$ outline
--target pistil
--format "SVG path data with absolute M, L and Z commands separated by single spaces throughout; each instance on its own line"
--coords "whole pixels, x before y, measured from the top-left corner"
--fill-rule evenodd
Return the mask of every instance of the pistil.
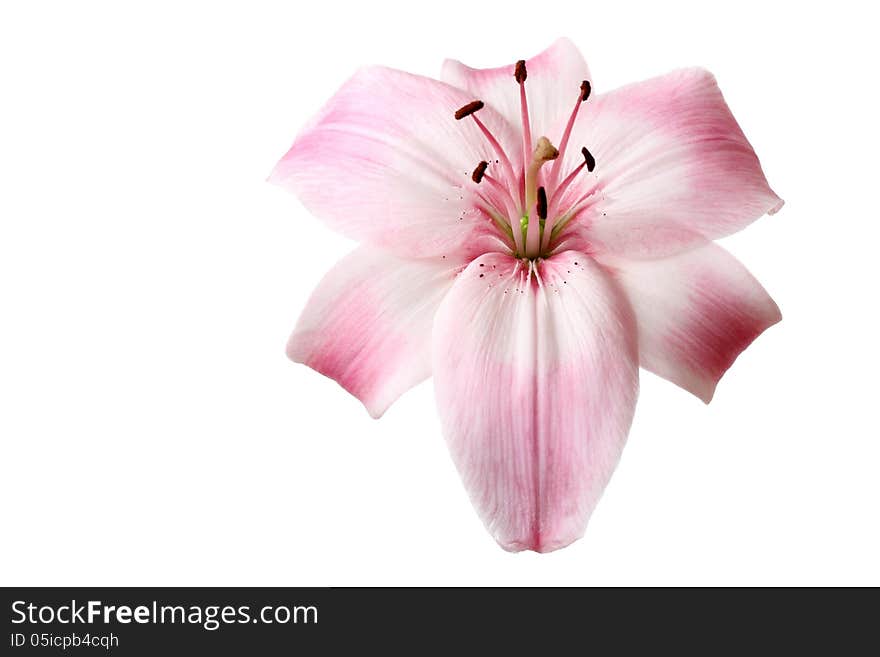
M 539 255 L 541 240 L 541 218 L 546 219 L 547 209 L 547 199 L 543 186 L 539 189 L 537 185 L 538 175 L 542 166 L 548 161 L 555 160 L 558 156 L 559 152 L 546 137 L 541 136 L 538 141 L 531 161 L 526 172 L 525 184 L 526 196 L 525 208 L 532 213 L 532 220 L 526 215 L 525 220 L 527 224 L 525 240 L 525 256 L 532 259 Z M 543 199 L 543 217 L 540 216 L 542 207 L 540 200 Z
M 526 171 L 525 182 L 526 197 L 525 202 L 525 207 L 530 210 L 535 202 L 537 190 L 537 180 L 538 174 L 542 166 L 547 162 L 557 159 L 559 152 L 546 137 L 541 136 L 538 140 L 530 162 Z

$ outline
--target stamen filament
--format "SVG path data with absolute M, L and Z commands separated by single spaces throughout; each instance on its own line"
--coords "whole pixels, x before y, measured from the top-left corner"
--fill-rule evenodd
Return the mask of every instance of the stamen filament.
M 516 242 L 513 236 L 513 230 L 504 218 L 497 211 L 487 199 L 480 194 L 477 195 L 486 205 L 477 205 L 477 208 L 483 212 L 491 218 L 502 232 L 509 238 L 510 238 L 512 243 L 507 244 L 508 247 L 515 247 Z
M 480 129 L 495 151 L 501 164 L 505 171 L 505 175 L 508 179 L 511 188 L 515 188 L 517 178 L 515 174 L 511 163 L 503 148 L 494 136 L 489 130 L 475 114 L 470 114 L 471 117 Z
M 559 144 L 559 149 L 560 155 L 564 154 L 566 148 L 581 105 L 584 102 L 589 98 L 591 91 L 591 86 L 588 80 L 582 81 L 579 94 Z M 554 183 L 558 180 L 559 170 L 563 159 L 561 156 L 554 164 L 550 173 L 549 180 Z
M 590 173 L 595 167 L 595 160 L 587 148 L 583 147 L 581 151 L 584 157 L 584 161 L 573 170 L 557 187 L 553 194 L 552 202 L 552 206 L 550 214 L 551 219 L 546 223 L 541 246 L 542 252 L 548 248 L 552 231 L 556 222 L 559 218 L 559 210 L 563 200 L 564 194 L 572 182 L 585 166 Z
M 585 165 L 583 163 L 574 169 L 557 188 L 553 194 L 551 209 L 549 214 L 550 218 L 545 224 L 541 246 L 541 251 L 546 251 L 549 245 L 551 234 L 559 218 L 559 208 L 563 194 L 571 182 Z
M 472 181 L 478 185 L 485 179 L 488 183 L 498 195 L 490 200 L 489 196 L 477 190 L 477 194 L 489 204 L 497 209 L 500 206 L 510 217 L 512 212 L 516 213 L 516 203 L 511 195 L 509 188 L 502 184 L 491 176 L 486 173 L 489 166 L 488 162 L 483 160 L 475 168 L 471 176 Z
M 590 199 L 597 193 L 598 189 L 595 188 L 577 200 L 569 210 L 556 221 L 551 231 L 551 239 L 556 238 L 567 225 L 572 221 L 577 219 L 587 210 L 591 207 Z
M 485 205 L 485 207 L 478 206 L 493 219 L 502 231 L 512 238 L 512 231 L 510 225 L 497 208 L 497 198 L 491 198 L 478 189 L 475 192 L 477 196 Z M 479 163 L 472 173 L 472 179 L 478 186 L 486 176 L 486 171 L 490 163 L 484 160 Z M 509 216 L 510 208 L 508 203 L 509 195 L 504 187 L 492 179 L 490 180 L 496 184 L 492 187 L 501 193 L 500 200 L 506 215 Z
M 580 171 L 585 167 L 585 163 L 582 162 L 559 184 L 554 192 L 553 199 L 554 204 L 558 205 L 561 200 L 562 196 L 568 187 Z
M 484 174 L 482 179 L 487 181 L 501 196 L 501 200 L 506 205 L 505 209 L 509 212 L 519 213 L 516 202 L 511 195 L 509 188 L 493 177 L 487 174 Z

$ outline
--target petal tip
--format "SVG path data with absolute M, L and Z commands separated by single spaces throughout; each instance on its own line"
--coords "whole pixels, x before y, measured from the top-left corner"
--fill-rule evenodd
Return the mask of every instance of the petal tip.
M 776 196 L 776 201 L 774 205 L 768 210 L 767 214 L 772 216 L 781 210 L 785 204 L 784 200 Z
M 276 185 L 281 185 L 281 177 L 278 172 L 278 166 L 276 165 L 264 180 L 268 183 Z
M 387 406 L 383 406 L 379 407 L 369 403 L 367 401 L 361 400 L 364 407 L 371 418 L 375 420 L 379 420 L 383 416 L 387 409 Z
M 713 399 L 718 385 L 723 377 L 732 367 L 746 349 L 752 344 L 768 329 L 782 321 L 782 316 L 778 306 L 774 303 L 773 311 L 768 314 L 763 325 L 755 334 L 751 339 L 746 342 L 724 370 L 719 373 L 710 386 L 690 389 L 689 391 L 703 401 L 708 406 Z
M 515 540 L 511 541 L 496 540 L 499 546 L 507 552 L 515 553 L 528 551 L 540 554 L 545 554 L 557 551 L 567 547 L 579 540 L 583 537 L 584 531 L 575 536 L 563 538 L 550 539 L 537 535 L 526 541 Z
M 360 401 L 370 417 L 377 420 L 381 418 L 390 406 L 390 402 L 378 404 L 375 399 L 354 388 L 349 384 L 336 372 L 329 368 L 323 366 L 318 362 L 310 358 L 310 352 L 307 347 L 301 345 L 298 332 L 293 332 L 285 348 L 285 353 L 288 359 L 294 363 L 303 365 L 323 376 L 333 381 L 349 394 Z
M 456 74 L 463 70 L 472 70 L 462 62 L 453 58 L 447 58 L 443 60 L 441 67 L 441 75 L 440 79 L 444 81 L 448 81 L 448 76 Z
M 297 144 L 295 142 L 288 151 L 274 166 L 264 181 L 269 183 L 286 189 L 292 191 L 287 183 L 289 182 L 291 171 L 291 157 Z

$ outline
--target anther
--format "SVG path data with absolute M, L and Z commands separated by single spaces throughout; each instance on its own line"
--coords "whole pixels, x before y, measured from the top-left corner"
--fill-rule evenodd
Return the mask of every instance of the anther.
M 588 80 L 583 80 L 580 86 L 581 92 L 581 102 L 585 102 L 589 97 L 591 93 L 591 84 Z
M 526 64 L 525 60 L 520 60 L 516 62 L 514 75 L 516 82 L 520 84 L 524 83 L 527 78 L 527 73 Z
M 546 220 L 548 207 L 547 198 L 545 188 L 542 186 L 537 189 L 537 200 L 536 198 L 537 213 L 540 219 Z
M 584 157 L 586 165 L 588 172 L 593 172 L 596 162 L 594 157 L 586 147 L 582 147 L 581 152 Z
M 482 180 L 488 166 L 488 161 L 481 161 L 474 170 L 472 174 L 472 179 L 475 183 L 479 184 Z
M 476 100 L 467 104 L 456 111 L 454 115 L 456 120 L 459 120 L 475 113 L 484 107 L 483 101 Z

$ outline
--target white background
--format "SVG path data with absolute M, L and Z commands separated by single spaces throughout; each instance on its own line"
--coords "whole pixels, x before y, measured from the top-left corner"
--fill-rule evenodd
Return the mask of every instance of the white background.
M 0 517 L 0 583 L 29 585 L 686 584 L 880 584 L 880 434 L 877 421 L 878 308 L 878 128 L 876 24 L 849 3 L 739 3 L 470 2 L 266 3 L 4 3 L 0 15 Z M 287 334 L 319 278 L 352 246 L 309 215 L 295 198 L 263 181 L 302 125 L 358 66 L 375 62 L 434 76 L 446 55 L 477 65 L 498 65 L 537 53 L 562 34 L 574 39 L 590 62 L 597 92 L 691 64 L 712 69 L 786 208 L 725 242 L 776 298 L 785 316 L 737 361 L 708 407 L 666 381 L 644 373 L 640 403 L 622 461 L 581 542 L 550 555 L 503 553 L 470 508 L 439 431 L 430 381 L 407 394 L 378 422 L 333 382 L 284 358 Z

